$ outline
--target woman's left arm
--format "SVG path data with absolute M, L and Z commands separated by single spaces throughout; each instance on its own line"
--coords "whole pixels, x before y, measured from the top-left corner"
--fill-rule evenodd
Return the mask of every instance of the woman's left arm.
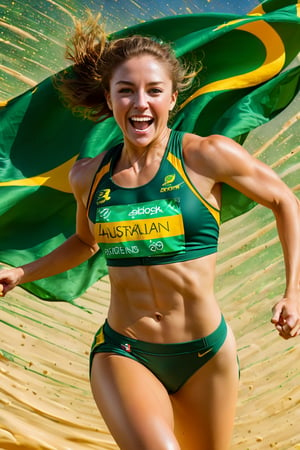
M 286 289 L 283 297 L 273 308 L 273 314 L 272 321 L 281 336 L 286 339 L 300 335 L 300 202 L 294 194 L 272 169 L 260 161 L 254 158 L 242 147 L 230 139 L 220 136 L 213 136 L 206 138 L 207 154 L 214 172 L 214 177 L 217 182 L 225 182 L 257 202 L 271 209 L 275 216 L 279 238 L 282 246 L 286 272 Z

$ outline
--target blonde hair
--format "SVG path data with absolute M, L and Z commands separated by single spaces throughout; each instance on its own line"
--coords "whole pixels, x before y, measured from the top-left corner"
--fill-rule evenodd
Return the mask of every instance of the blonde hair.
M 106 33 L 103 26 L 99 24 L 100 14 L 94 16 L 90 12 L 84 21 L 75 20 L 75 31 L 66 48 L 66 58 L 73 62 L 72 70 L 66 70 L 57 77 L 55 83 L 63 98 L 64 104 L 74 112 L 88 119 L 99 122 L 113 115 L 106 102 L 105 93 L 109 91 L 109 84 L 114 71 L 118 66 L 128 59 L 146 54 L 151 55 L 166 66 L 172 82 L 173 92 L 179 92 L 189 87 L 195 76 L 196 72 L 189 73 L 176 57 L 170 45 L 150 37 L 137 35 L 116 39 L 110 39 Z

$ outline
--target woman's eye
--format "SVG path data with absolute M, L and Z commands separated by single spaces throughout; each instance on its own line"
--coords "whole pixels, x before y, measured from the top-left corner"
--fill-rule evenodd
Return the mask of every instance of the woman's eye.
M 154 94 L 158 94 L 162 93 L 162 90 L 159 88 L 151 88 L 150 93 Z
M 132 92 L 133 91 L 129 88 L 121 88 L 119 91 L 119 93 L 123 94 L 127 94 Z

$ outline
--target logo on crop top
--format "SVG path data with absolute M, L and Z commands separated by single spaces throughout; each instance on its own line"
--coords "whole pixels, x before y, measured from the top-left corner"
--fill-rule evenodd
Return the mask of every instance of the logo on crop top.
M 160 190 L 161 193 L 166 192 L 174 191 L 175 190 L 179 190 L 181 185 L 183 184 L 183 182 L 173 185 L 172 184 L 174 183 L 176 176 L 175 174 L 170 174 L 166 176 Z
M 97 205 L 102 204 L 111 199 L 110 194 L 111 190 L 109 189 L 104 189 L 100 191 L 99 191 L 97 196 L 97 200 L 96 201 Z
M 170 174 L 166 176 L 164 180 L 164 184 L 163 182 L 162 186 L 169 185 L 174 182 L 174 181 L 176 177 L 176 175 L 174 174 Z
M 134 218 L 140 216 L 150 216 L 154 215 L 163 214 L 163 212 L 162 208 L 158 205 L 150 206 L 150 207 L 143 205 L 142 205 L 132 209 L 128 214 L 129 217 Z

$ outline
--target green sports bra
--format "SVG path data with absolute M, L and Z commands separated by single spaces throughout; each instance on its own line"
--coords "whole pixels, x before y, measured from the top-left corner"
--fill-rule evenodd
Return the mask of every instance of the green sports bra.
M 94 178 L 89 195 L 88 206 L 88 217 L 95 225 L 95 231 L 99 245 L 105 256 L 108 266 L 158 265 L 190 260 L 217 252 L 220 218 L 220 211 L 208 203 L 194 187 L 185 170 L 182 152 L 182 141 L 184 133 L 172 130 L 168 143 L 158 171 L 154 177 L 147 184 L 133 188 L 126 188 L 115 184 L 112 179 L 114 167 L 121 154 L 123 144 L 119 144 L 107 152 Z

